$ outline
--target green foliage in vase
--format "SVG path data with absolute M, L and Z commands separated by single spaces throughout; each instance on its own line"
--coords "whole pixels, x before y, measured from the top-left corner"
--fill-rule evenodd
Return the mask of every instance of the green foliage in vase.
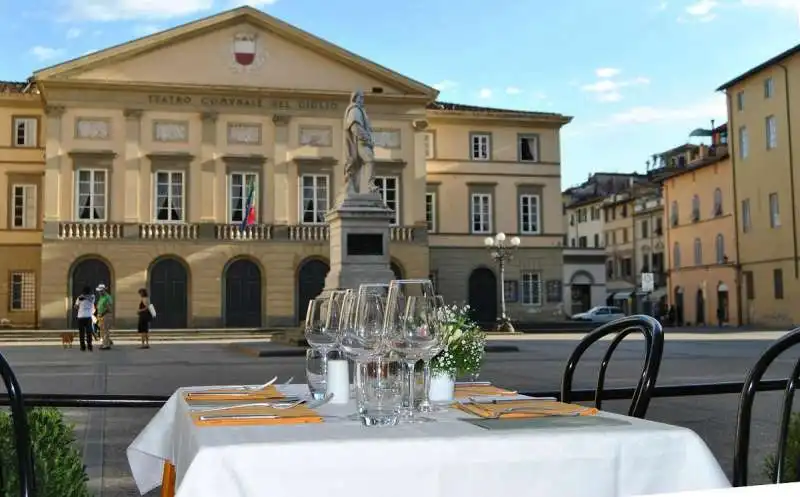
M 792 413 L 788 428 L 786 449 L 785 454 L 781 482 L 784 483 L 800 481 L 800 476 L 797 472 L 798 463 L 800 463 L 800 413 Z M 764 473 L 773 483 L 776 479 L 777 473 L 777 459 L 774 453 L 765 459 L 764 466 Z
M 66 422 L 58 408 L 35 408 L 28 411 L 28 418 L 34 462 L 34 469 L 36 480 L 36 496 L 41 497 L 89 497 L 88 479 L 81 455 L 74 446 L 75 438 L 73 427 Z M 9 496 L 20 494 L 18 474 L 18 464 L 15 446 L 12 417 L 8 411 L 1 411 L 0 416 L 0 460 L 3 478 L 0 495 Z
M 442 341 L 444 348 L 430 363 L 432 372 L 448 374 L 454 376 L 476 374 L 480 371 L 485 355 L 485 347 L 486 335 L 470 316 L 471 310 L 468 305 L 461 306 L 453 305 L 440 309 L 439 318 L 442 324 Z

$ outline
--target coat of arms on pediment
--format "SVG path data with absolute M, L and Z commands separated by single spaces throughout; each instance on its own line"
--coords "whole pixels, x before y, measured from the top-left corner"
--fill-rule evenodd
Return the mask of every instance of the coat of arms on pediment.
M 264 61 L 264 54 L 259 45 L 259 38 L 257 33 L 253 32 L 238 32 L 233 37 L 231 48 L 231 66 L 234 71 L 239 72 L 250 72 L 260 67 Z

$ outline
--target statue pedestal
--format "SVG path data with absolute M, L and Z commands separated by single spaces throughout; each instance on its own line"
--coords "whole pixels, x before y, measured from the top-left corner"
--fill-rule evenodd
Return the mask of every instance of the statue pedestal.
M 390 224 L 393 213 L 385 205 L 378 194 L 350 194 L 341 198 L 334 209 L 328 212 L 326 220 L 329 224 L 330 256 L 330 269 L 326 278 L 324 294 L 340 289 L 357 289 L 362 284 L 387 283 L 395 278 L 390 266 L 389 244 Z

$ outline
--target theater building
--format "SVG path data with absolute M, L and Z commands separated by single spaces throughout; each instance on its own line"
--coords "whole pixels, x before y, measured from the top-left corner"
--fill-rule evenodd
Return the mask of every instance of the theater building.
M 343 185 L 343 114 L 351 91 L 362 88 L 374 131 L 377 180 L 387 205 L 395 211 L 391 232 L 392 269 L 398 277 L 432 277 L 447 300 L 469 302 L 481 309 L 482 319 L 495 317 L 499 299 L 499 273 L 483 247 L 483 238 L 500 231 L 522 237 L 522 247 L 508 271 L 509 312 L 519 320 L 534 320 L 561 303 L 560 128 L 571 119 L 557 114 L 496 110 L 439 103 L 437 90 L 364 59 L 254 9 L 243 7 L 38 71 L 30 80 L 40 91 L 45 162 L 43 178 L 40 319 L 42 328 L 62 328 L 71 321 L 70 300 L 85 285 L 108 284 L 117 299 L 117 327 L 134 327 L 139 288 L 147 287 L 158 312 L 154 328 L 252 328 L 293 326 L 302 319 L 306 303 L 322 289 L 328 268 L 328 229 L 323 219 Z M 255 185 L 256 223 L 242 228 L 247 184 Z

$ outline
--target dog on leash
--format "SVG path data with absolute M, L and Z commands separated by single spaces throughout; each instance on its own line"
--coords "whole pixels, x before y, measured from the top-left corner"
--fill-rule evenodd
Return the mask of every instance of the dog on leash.
M 74 332 L 65 332 L 61 334 L 61 343 L 63 348 L 73 348 L 74 334 L 75 336 Z

